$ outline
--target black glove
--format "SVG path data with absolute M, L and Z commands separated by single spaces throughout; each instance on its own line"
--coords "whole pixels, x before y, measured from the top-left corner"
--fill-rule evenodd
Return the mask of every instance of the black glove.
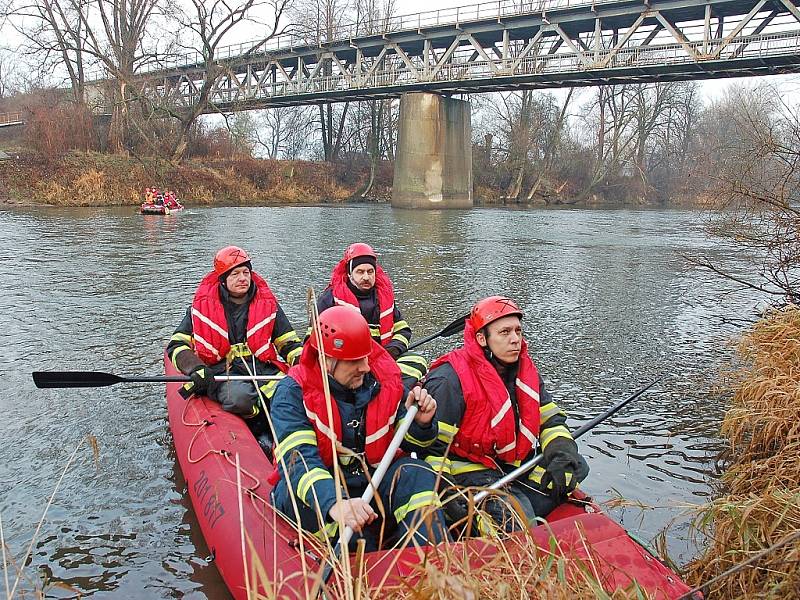
M 548 486 L 552 483 L 552 488 L 549 492 L 551 497 L 557 501 L 562 501 L 567 495 L 573 491 L 579 482 L 587 477 L 589 470 L 589 466 L 577 450 L 577 446 L 573 440 L 565 438 L 557 438 L 550 442 L 544 452 L 543 466 L 546 470 L 541 483 L 543 489 L 547 491 Z M 572 474 L 569 483 L 567 483 L 567 473 Z
M 189 375 L 194 385 L 191 391 L 198 394 L 202 394 L 206 393 L 210 385 L 214 380 L 214 375 L 209 367 L 205 365 L 201 365 L 194 368 Z
M 395 361 L 402 354 L 403 354 L 402 350 L 400 348 L 396 346 L 387 346 L 387 351 L 392 357 Z

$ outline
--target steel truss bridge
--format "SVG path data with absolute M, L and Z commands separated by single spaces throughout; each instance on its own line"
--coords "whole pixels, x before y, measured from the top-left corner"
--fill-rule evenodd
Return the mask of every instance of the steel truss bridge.
M 220 49 L 215 59 L 223 74 L 216 76 L 210 98 L 213 110 L 235 110 L 393 97 L 412 91 L 425 91 L 443 94 L 683 80 L 799 72 L 800 64 L 800 0 L 615 0 L 604 2 L 564 0 L 524 1 L 502 0 L 464 7 L 409 15 L 344 27 L 331 39 L 310 41 L 317 36 L 283 36 L 259 43 L 245 43 Z M 205 63 L 196 55 L 175 56 L 158 70 L 140 75 L 141 92 L 153 100 L 173 107 L 193 105 L 207 74 Z

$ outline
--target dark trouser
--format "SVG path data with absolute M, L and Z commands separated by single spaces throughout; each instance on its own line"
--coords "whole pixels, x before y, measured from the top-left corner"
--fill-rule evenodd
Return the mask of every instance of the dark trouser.
M 425 462 L 407 457 L 401 457 L 392 463 L 378 487 L 376 496 L 371 505 L 380 517 L 377 521 L 351 537 L 350 550 L 354 550 L 358 539 L 364 538 L 366 551 L 374 551 L 401 538 L 411 531 L 406 544 L 434 544 L 450 539 L 446 529 L 444 516 L 441 509 L 436 507 L 439 498 L 434 491 L 436 476 Z M 295 515 L 286 483 L 282 478 L 273 492 L 273 505 L 294 522 L 299 517 L 302 528 L 315 534 L 323 536 L 322 529 L 335 541 L 338 534 L 328 515 L 324 515 L 321 524 L 317 509 L 313 505 L 313 492 L 308 493 L 311 507 L 296 499 L 299 515 Z M 366 475 L 356 472 L 345 476 L 348 498 L 361 497 L 368 484 Z
M 245 418 L 253 416 L 255 407 L 258 400 L 258 395 L 254 382 L 250 381 L 239 380 L 237 381 L 228 381 L 214 382 L 209 386 L 208 395 L 211 399 L 216 401 L 221 404 L 224 410 L 241 416 Z
M 209 386 L 208 395 L 211 399 L 221 404 L 224 410 L 242 417 L 262 447 L 266 450 L 271 448 L 272 434 L 266 416 L 261 408 L 256 383 L 260 385 L 268 409 L 275 386 L 275 381 L 266 382 L 262 381 L 257 382 L 242 380 L 214 382 Z
M 503 487 L 499 494 L 491 494 L 479 507 L 482 512 L 488 514 L 494 522 L 494 526 L 508 532 L 516 531 L 527 528 L 535 523 L 535 518 L 545 518 L 558 504 L 534 482 L 523 477 Z M 451 494 L 447 489 L 443 495 L 445 503 L 444 509 L 449 524 L 470 530 L 473 535 L 486 530 L 489 523 L 482 523 L 479 515 L 475 523 L 466 523 L 468 515 L 467 496 L 462 493 Z M 479 470 L 450 477 L 458 487 L 487 488 L 506 474 L 498 470 Z

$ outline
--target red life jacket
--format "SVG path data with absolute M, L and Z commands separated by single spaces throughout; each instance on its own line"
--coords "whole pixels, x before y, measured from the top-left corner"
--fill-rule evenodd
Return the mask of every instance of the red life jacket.
M 528 354 L 526 341 L 522 341 L 516 385 L 516 396 L 519 414 L 519 437 L 517 433 L 516 420 L 508 391 L 494 366 L 488 361 L 475 337 L 475 331 L 468 319 L 464 331 L 464 346 L 442 356 L 431 365 L 431 371 L 443 363 L 448 362 L 457 374 L 461 385 L 466 406 L 464 415 L 451 447 L 453 453 L 469 461 L 482 464 L 488 468 L 498 468 L 494 459 L 507 463 L 524 460 L 532 450 L 540 430 L 539 377 L 537 369 Z
M 218 273 L 212 272 L 205 276 L 199 285 L 194 297 L 191 310 L 195 351 L 206 364 L 215 364 L 225 359 L 231 345 L 228 335 L 227 319 L 220 295 Z M 248 310 L 248 328 L 246 338 L 248 348 L 260 361 L 272 363 L 285 372 L 287 367 L 277 359 L 277 354 L 271 338 L 277 314 L 278 302 L 264 279 L 255 272 L 250 273 L 257 290 L 250 302 Z
M 380 343 L 384 346 L 388 345 L 393 335 L 395 301 L 392 282 L 380 266 L 376 264 L 376 274 L 375 287 L 379 310 Z M 333 293 L 334 303 L 339 304 L 349 304 L 360 310 L 358 299 L 347 284 L 349 277 L 347 266 L 348 261 L 343 259 L 333 269 L 329 285 Z
M 380 389 L 376 397 L 367 404 L 366 415 L 366 434 L 365 453 L 366 461 L 373 466 L 379 463 L 388 448 L 394 434 L 394 422 L 399 405 L 405 398 L 399 367 L 391 357 L 380 345 L 373 341 L 371 353 L 368 360 L 372 374 L 380 384 Z M 306 413 L 316 433 L 319 453 L 324 464 L 329 468 L 333 466 L 334 452 L 330 437 L 330 427 L 317 351 L 311 344 L 305 344 L 299 363 L 289 370 L 288 375 L 299 384 L 303 392 L 303 399 Z M 341 416 L 334 398 L 332 398 L 333 431 L 337 440 L 342 441 L 342 429 Z

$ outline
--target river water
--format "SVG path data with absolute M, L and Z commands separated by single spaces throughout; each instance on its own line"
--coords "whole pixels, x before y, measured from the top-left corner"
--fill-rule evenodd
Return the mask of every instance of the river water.
M 524 324 L 533 357 L 555 397 L 577 425 L 664 373 L 668 378 L 579 442 L 593 470 L 583 487 L 600 501 L 620 496 L 633 504 L 610 511 L 633 533 L 648 542 L 670 523 L 666 538 L 673 558 L 686 562 L 696 551 L 682 510 L 707 499 L 714 491 L 714 457 L 721 447 L 718 432 L 725 400 L 711 392 L 719 371 L 732 357 L 731 340 L 751 317 L 759 299 L 689 264 L 683 255 L 703 254 L 736 273 L 747 274 L 749 263 L 731 244 L 706 236 L 702 214 L 681 211 L 476 209 L 469 211 L 412 211 L 373 206 L 193 209 L 170 217 L 136 215 L 131 208 L 100 210 L 34 208 L 0 212 L 1 335 L 0 340 L 0 514 L 5 541 L 18 561 L 24 556 L 45 506 L 76 446 L 89 434 L 100 444 L 96 462 L 88 445 L 82 446 L 62 481 L 35 542 L 22 586 L 27 589 L 58 580 L 91 597 L 160 598 L 224 598 L 228 597 L 195 524 L 172 449 L 162 386 L 121 384 L 106 388 L 37 390 L 29 374 L 35 370 L 97 370 L 127 375 L 163 373 L 162 351 L 218 247 L 237 243 L 252 252 L 254 268 L 266 277 L 297 329 L 306 324 L 305 298 L 308 285 L 320 292 L 345 246 L 355 240 L 374 244 L 395 284 L 398 303 L 418 338 L 439 330 L 483 296 L 502 292 L 515 298 L 527 313 Z M 440 339 L 422 348 L 429 359 L 451 348 L 456 339 Z M 75 597 L 77 593 L 51 587 L 50 596 Z

